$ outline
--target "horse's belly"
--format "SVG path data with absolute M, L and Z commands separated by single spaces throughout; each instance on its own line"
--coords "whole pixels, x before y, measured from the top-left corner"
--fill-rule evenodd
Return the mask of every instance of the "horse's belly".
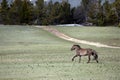
M 82 56 L 87 56 L 89 54 L 79 54 Z
M 80 55 L 83 56 L 87 56 L 88 55 L 86 51 L 80 51 Z

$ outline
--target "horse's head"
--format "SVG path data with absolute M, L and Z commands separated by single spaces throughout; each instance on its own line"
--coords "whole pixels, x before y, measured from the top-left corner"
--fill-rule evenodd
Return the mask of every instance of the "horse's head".
M 74 49 L 79 49 L 82 48 L 78 45 L 73 45 L 71 49 L 71 51 L 76 50 Z
M 71 47 L 71 51 L 75 50 L 75 46 L 74 45 Z

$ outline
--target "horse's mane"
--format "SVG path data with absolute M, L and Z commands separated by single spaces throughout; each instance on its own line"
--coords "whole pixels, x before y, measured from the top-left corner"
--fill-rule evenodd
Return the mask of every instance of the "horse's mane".
M 76 46 L 79 48 L 82 48 L 78 45 L 73 45 Z

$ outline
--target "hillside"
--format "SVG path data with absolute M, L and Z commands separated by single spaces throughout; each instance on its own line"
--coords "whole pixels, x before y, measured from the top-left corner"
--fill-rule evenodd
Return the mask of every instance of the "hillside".
M 63 40 L 40 28 L 37 28 L 33 26 L 12 26 L 14 25 L 8 26 L 0 25 L 0 80 L 120 80 L 120 53 L 120 49 L 114 49 L 102 48 L 91 46 L 80 44 L 79 45 L 83 48 L 91 48 L 97 51 L 98 53 L 99 59 L 99 63 L 97 63 L 91 58 L 91 62 L 88 64 L 86 63 L 88 59 L 87 55 L 86 57 L 82 56 L 81 63 L 78 63 L 78 57 L 77 59 L 76 57 L 74 62 L 71 61 L 71 58 L 75 55 L 75 51 L 71 52 L 70 50 L 72 46 L 74 43 L 67 41 Z M 58 31 L 59 30 L 65 33 L 65 32 L 72 36 L 72 35 L 78 37 L 79 34 L 82 38 L 86 36 L 86 39 L 91 39 L 89 35 L 87 35 L 85 35 L 87 30 L 90 35 L 93 30 L 92 27 L 85 27 L 87 28 L 79 27 L 73 27 L 69 28 L 63 27 L 60 29 L 59 27 Z M 97 27 L 95 28 L 96 32 L 100 33 L 104 29 L 101 27 Z M 110 33 L 115 30 L 117 33 L 117 28 L 109 32 L 107 29 L 106 33 Z M 97 37 L 93 39 L 97 41 Z M 104 31 L 103 33 L 102 32 L 103 36 L 105 35 Z M 111 36 L 112 39 L 116 36 Z M 94 33 L 96 36 L 98 35 Z

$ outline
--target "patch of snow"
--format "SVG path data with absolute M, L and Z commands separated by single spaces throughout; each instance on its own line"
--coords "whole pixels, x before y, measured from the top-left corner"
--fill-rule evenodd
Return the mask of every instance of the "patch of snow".
M 76 24 L 64 24 L 62 25 L 55 25 L 58 26 L 67 26 L 78 27 L 79 26 L 80 27 L 84 25 Z

